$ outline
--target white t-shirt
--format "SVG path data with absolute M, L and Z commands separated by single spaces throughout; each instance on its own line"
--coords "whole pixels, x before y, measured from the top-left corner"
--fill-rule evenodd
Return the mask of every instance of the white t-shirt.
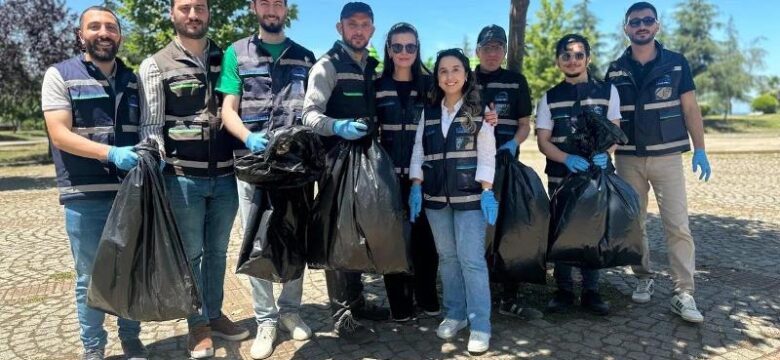
M 554 125 L 549 107 L 547 101 L 547 93 L 545 93 L 537 105 L 536 118 L 536 128 L 541 129 L 552 130 Z M 620 100 L 618 92 L 614 85 L 610 85 L 611 89 L 607 113 L 606 117 L 609 121 L 621 120 L 620 105 Z

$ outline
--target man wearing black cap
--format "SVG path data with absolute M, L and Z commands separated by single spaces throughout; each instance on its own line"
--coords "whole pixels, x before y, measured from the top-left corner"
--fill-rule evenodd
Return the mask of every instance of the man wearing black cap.
M 367 134 L 367 126 L 357 119 L 371 119 L 375 114 L 373 100 L 375 96 L 373 85 L 377 61 L 369 56 L 366 48 L 375 29 L 373 23 L 373 13 L 369 5 L 361 2 L 349 2 L 342 8 L 340 20 L 336 25 L 337 30 L 342 37 L 311 69 L 309 76 L 309 88 L 305 95 L 303 123 L 325 137 L 324 142 L 327 150 L 333 148 L 339 141 L 359 139 Z M 326 280 L 335 326 L 335 332 L 341 337 L 357 342 L 365 342 L 376 336 L 372 331 L 356 321 L 353 317 L 378 321 L 389 319 L 389 313 L 387 309 L 376 307 L 367 303 L 362 294 L 363 288 L 360 272 L 346 272 L 325 270 Z
M 480 61 L 476 71 L 477 78 L 484 104 L 494 109 L 498 116 L 498 122 L 495 129 L 496 144 L 499 150 L 507 150 L 514 156 L 518 155 L 519 145 L 528 138 L 530 130 L 529 120 L 532 111 L 530 94 L 526 78 L 521 74 L 501 67 L 506 55 L 507 43 L 507 37 L 504 29 L 497 25 L 490 25 L 483 28 L 478 36 L 476 54 Z M 517 302 L 518 283 L 504 282 L 499 310 L 501 314 L 529 319 L 542 318 L 542 313 L 535 309 L 521 306 Z

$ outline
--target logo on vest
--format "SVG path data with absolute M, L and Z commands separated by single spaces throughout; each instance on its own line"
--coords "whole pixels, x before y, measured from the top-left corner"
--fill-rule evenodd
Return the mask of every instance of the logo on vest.
M 672 95 L 672 88 L 670 87 L 660 87 L 655 90 L 655 96 L 656 100 L 668 100 Z
M 603 115 L 603 111 L 602 107 L 596 106 L 595 106 L 590 109 L 590 110 L 597 115 Z
M 509 116 L 509 96 L 507 92 L 501 91 L 495 95 L 494 99 L 495 105 L 495 109 L 496 113 L 500 116 Z
M 291 77 L 297 79 L 305 79 L 307 75 L 307 71 L 306 68 L 299 66 L 295 67 L 293 67 L 291 71 Z
M 656 86 L 660 86 L 671 85 L 672 83 L 672 79 L 670 75 L 665 75 L 663 76 L 657 80 L 656 85 Z

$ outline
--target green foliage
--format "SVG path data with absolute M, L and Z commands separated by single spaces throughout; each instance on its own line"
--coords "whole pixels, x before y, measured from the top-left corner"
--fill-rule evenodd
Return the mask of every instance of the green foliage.
M 523 63 L 523 72 L 527 77 L 531 91 L 531 95 L 535 98 L 540 98 L 543 92 L 557 84 L 562 78 L 561 71 L 555 66 L 555 43 L 564 35 L 571 32 L 570 22 L 572 17 L 570 12 L 565 11 L 563 0 L 541 0 L 540 8 L 535 15 L 536 20 L 527 31 L 525 43 L 527 50 Z
M 136 66 L 145 58 L 153 54 L 168 44 L 174 36 L 174 31 L 170 16 L 170 0 L 109 0 L 105 2 L 117 11 L 123 22 L 124 43 L 120 55 L 130 64 Z M 222 47 L 226 47 L 236 40 L 250 35 L 258 31 L 258 22 L 255 14 L 250 11 L 251 2 L 246 0 L 219 0 L 212 3 L 210 7 L 211 15 L 209 37 Z M 290 27 L 292 22 L 298 18 L 298 9 L 297 4 L 290 4 L 286 26 Z
M 603 73 L 606 69 L 605 65 L 610 61 L 602 51 L 604 44 L 602 40 L 603 34 L 597 30 L 599 19 L 590 9 L 591 0 L 581 0 L 581 2 L 574 6 L 573 11 L 574 16 L 572 24 L 573 32 L 584 36 L 588 41 L 591 47 L 591 62 L 589 67 L 590 73 L 600 79 L 603 75 Z
M 701 114 L 706 117 L 707 116 L 711 115 L 713 112 L 712 106 L 708 105 L 710 104 L 706 102 L 700 102 L 699 105 Z
M 766 114 L 773 114 L 777 112 L 777 110 L 780 105 L 776 97 L 772 94 L 764 94 L 757 97 L 752 101 L 751 106 L 753 110 L 762 112 Z
M 673 15 L 677 26 L 668 42 L 672 49 L 682 52 L 689 62 L 694 77 L 705 72 L 708 66 L 715 61 L 719 47 L 717 43 L 712 36 L 712 30 L 718 28 L 722 25 L 717 21 L 718 11 L 715 5 L 710 3 L 706 0 L 686 0 L 678 4 Z

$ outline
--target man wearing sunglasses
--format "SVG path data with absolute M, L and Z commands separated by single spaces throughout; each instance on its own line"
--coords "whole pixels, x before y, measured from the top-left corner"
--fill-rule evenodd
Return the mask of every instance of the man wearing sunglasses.
M 530 92 L 526 79 L 522 74 L 502 68 L 507 52 L 507 37 L 504 29 L 496 25 L 490 25 L 483 28 L 478 35 L 476 54 L 481 62 L 475 71 L 484 105 L 493 109 L 499 115 L 495 130 L 496 144 L 499 150 L 506 150 L 516 157 L 520 146 L 527 138 L 530 132 L 529 120 L 532 111 Z M 500 314 L 528 319 L 537 319 L 542 317 L 542 313 L 535 309 L 521 306 L 518 302 L 519 283 L 504 282 L 499 310 Z
M 556 46 L 556 64 L 565 76 L 564 80 L 544 94 L 537 107 L 537 136 L 539 149 L 548 158 L 545 172 L 548 177 L 548 191 L 551 196 L 567 175 L 588 170 L 592 164 L 605 170 L 609 165 L 609 155 L 605 153 L 598 153 L 587 159 L 590 154 L 582 153 L 571 138 L 575 135 L 573 126 L 584 113 L 591 112 L 605 116 L 617 125 L 620 120 L 620 102 L 616 89 L 607 83 L 594 79 L 587 71 L 590 60 L 590 47 L 586 38 L 576 34 L 569 34 L 560 39 Z M 575 297 L 573 291 L 572 266 L 556 261 L 554 269 L 554 275 L 558 289 L 546 308 L 551 312 L 561 311 L 573 305 Z M 582 278 L 582 291 L 580 302 L 582 307 L 598 315 L 606 315 L 609 311 L 609 305 L 601 299 L 598 290 L 599 269 L 579 268 Z
M 610 64 L 606 77 L 619 90 L 622 118 L 621 127 L 628 137 L 629 143 L 619 146 L 616 152 L 616 172 L 634 187 L 640 196 L 642 217 L 646 217 L 649 186 L 655 191 L 666 237 L 670 265 L 675 285 L 675 294 L 671 301 L 672 311 L 690 322 L 702 322 L 703 318 L 692 296 L 694 291 L 695 248 L 689 227 L 685 182 L 681 154 L 690 150 L 689 134 L 694 144 L 692 167 L 694 172 L 701 168 L 700 179 L 708 180 L 712 172 L 705 152 L 702 116 L 696 100 L 694 83 L 688 62 L 681 54 L 667 50 L 654 39 L 660 28 L 655 7 L 647 2 L 637 2 L 626 11 L 624 31 L 632 43 L 622 56 Z M 631 300 L 640 303 L 649 302 L 653 292 L 653 273 L 650 268 L 650 252 L 645 231 L 642 266 L 632 267 L 639 280 Z

